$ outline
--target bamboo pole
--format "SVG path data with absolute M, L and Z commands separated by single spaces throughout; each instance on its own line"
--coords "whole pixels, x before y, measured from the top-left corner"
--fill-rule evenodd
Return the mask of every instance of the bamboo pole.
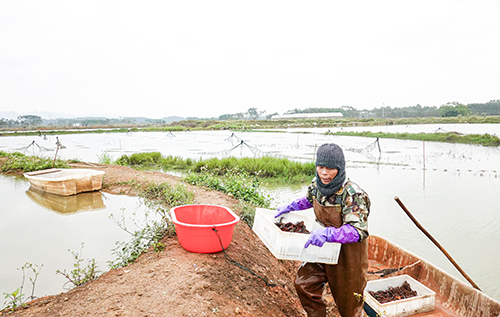
M 57 157 L 58 151 L 60 146 L 58 141 L 55 155 L 52 165 L 52 168 L 54 168 Z
M 394 198 L 399 205 L 408 216 L 419 229 L 435 244 L 448 259 L 462 275 L 473 287 L 480 291 L 482 291 L 462 269 L 448 253 L 438 242 L 437 240 L 436 240 L 427 232 L 413 216 L 405 206 L 400 200 L 397 196 Z

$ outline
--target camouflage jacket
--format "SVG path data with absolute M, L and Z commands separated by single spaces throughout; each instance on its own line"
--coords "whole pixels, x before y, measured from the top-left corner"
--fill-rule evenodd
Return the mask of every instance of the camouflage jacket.
M 335 194 L 328 197 L 322 195 L 316 184 L 316 179 L 314 179 L 308 189 L 306 197 L 312 205 L 313 203 L 313 197 L 316 198 L 317 202 L 325 206 L 341 205 L 343 224 L 349 224 L 356 228 L 360 236 L 360 242 L 368 237 L 368 217 L 370 210 L 370 200 L 366 192 L 355 183 L 348 179 L 340 189 Z

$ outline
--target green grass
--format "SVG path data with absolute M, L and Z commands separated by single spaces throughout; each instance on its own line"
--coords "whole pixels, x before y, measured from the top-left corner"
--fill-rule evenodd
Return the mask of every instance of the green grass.
M 194 194 L 181 184 L 173 186 L 167 183 L 162 183 L 158 184 L 154 183 L 149 183 L 148 185 L 140 189 L 139 196 L 145 200 L 147 205 L 154 206 L 161 206 L 168 209 L 174 206 L 192 204 L 194 200 Z
M 57 159 L 54 164 L 53 159 L 43 158 L 38 157 L 34 156 L 27 156 L 19 152 L 8 153 L 4 152 L 0 152 L 0 157 L 7 157 L 7 161 L 0 167 L 1 172 L 5 172 L 15 170 L 24 172 L 28 172 L 46 169 L 53 168 L 68 168 L 67 162 L 62 160 Z
M 123 155 L 114 162 L 119 165 L 128 166 L 139 169 L 164 170 L 179 170 L 187 172 L 200 173 L 208 173 L 219 176 L 234 175 L 240 172 L 244 172 L 251 176 L 293 183 L 298 183 L 310 180 L 315 171 L 315 166 L 313 162 L 305 163 L 295 162 L 287 159 L 271 157 L 251 158 L 240 158 L 230 157 L 221 159 L 215 158 L 201 160 L 183 159 L 179 157 L 170 156 L 164 157 L 158 152 L 149 152 L 147 153 L 136 153 L 129 156 Z
M 243 170 L 251 175 L 266 178 L 276 178 L 287 181 L 295 180 L 310 179 L 313 174 L 314 176 L 315 166 L 313 162 L 307 163 L 301 163 L 282 158 L 267 157 L 257 158 L 241 158 L 230 157 L 222 159 L 213 158 L 196 162 L 191 170 L 198 173 L 204 171 L 208 171 L 220 175 L 224 175 L 230 172 Z
M 135 153 L 129 156 L 123 155 L 115 161 L 115 165 L 116 164 L 124 166 L 129 166 L 134 168 L 151 169 L 176 170 L 187 170 L 194 165 L 194 161 L 190 159 L 183 159 L 177 156 L 171 156 L 163 157 L 160 152 L 144 152 L 142 153 Z
M 168 170 L 176 169 L 185 171 L 187 175 L 182 179 L 187 183 L 194 185 L 207 187 L 221 192 L 240 200 L 243 213 L 242 220 L 251 226 L 253 222 L 254 207 L 269 207 L 272 199 L 261 192 L 260 187 L 260 178 L 278 180 L 297 181 L 310 180 L 315 168 L 313 163 L 307 164 L 299 163 L 288 160 L 268 157 L 260 158 L 234 158 L 201 160 L 197 161 L 170 156 L 164 157 L 158 152 L 150 152 L 148 153 L 136 153 L 129 156 L 123 154 L 115 163 L 139 169 Z M 168 202 L 172 199 L 176 199 L 180 196 L 174 192 L 182 193 L 182 191 L 174 190 L 163 185 L 150 185 L 141 189 L 141 196 L 150 201 L 159 201 Z
M 260 189 L 260 181 L 254 176 L 250 175 L 244 171 L 240 171 L 236 173 L 228 173 L 223 176 L 207 172 L 197 173 L 191 173 L 184 177 L 184 181 L 193 185 L 204 186 L 219 191 L 237 199 L 241 200 L 256 206 L 266 208 L 270 206 L 271 200 L 269 196 L 262 193 Z

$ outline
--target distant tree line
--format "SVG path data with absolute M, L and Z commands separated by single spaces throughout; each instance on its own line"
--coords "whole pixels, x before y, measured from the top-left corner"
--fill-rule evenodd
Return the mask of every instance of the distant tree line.
M 499 100 L 495 100 L 489 101 L 490 102 L 484 104 L 476 103 L 469 104 L 467 105 L 474 115 L 481 115 L 485 116 L 500 115 L 500 98 Z
M 32 127 L 41 125 L 43 122 L 42 118 L 40 116 L 32 115 L 21 115 L 23 116 L 18 116 L 17 120 L 7 119 L 1 118 L 0 121 L 0 127 Z
M 474 103 L 466 105 L 456 102 L 450 102 L 439 107 L 423 107 L 419 105 L 408 107 L 382 107 L 369 110 L 359 110 L 349 106 L 343 106 L 339 108 L 317 108 L 295 109 L 287 111 L 283 114 L 318 113 L 323 113 L 340 112 L 345 118 L 408 118 L 431 117 L 445 117 L 468 116 L 472 115 L 481 116 L 496 116 L 500 115 L 500 99 L 498 100 L 492 100 L 486 103 Z M 164 124 L 167 122 L 180 121 L 184 119 L 179 117 L 172 117 L 161 119 L 152 119 L 140 117 L 114 118 L 85 118 L 55 119 L 47 120 L 35 115 L 21 115 L 16 120 L 0 118 L 0 128 L 28 128 L 40 126 L 107 126 L 115 125 L 154 124 Z M 245 112 L 230 114 L 226 114 L 219 116 L 219 120 L 237 120 L 246 119 L 250 120 L 269 119 L 278 113 L 267 114 L 265 110 L 260 112 L 256 107 L 252 107 Z
M 43 119 L 40 116 L 32 115 L 24 115 L 18 116 L 17 120 L 0 118 L 0 128 L 28 128 L 40 126 L 61 126 L 72 127 L 101 126 L 122 125 L 145 124 L 163 124 L 167 122 L 162 119 L 137 118 L 133 117 L 121 118 L 106 118 L 102 117 L 76 118 Z
M 306 113 L 325 113 L 340 112 L 345 118 L 408 118 L 431 117 L 450 117 L 475 115 L 480 116 L 489 116 L 500 115 L 500 100 L 493 100 L 486 103 L 477 103 L 465 105 L 458 102 L 450 102 L 439 107 L 435 106 L 429 107 L 423 107 L 419 104 L 409 107 L 382 107 L 369 110 L 359 110 L 349 106 L 343 106 L 339 108 L 318 108 L 294 109 L 286 111 L 283 115 Z M 269 119 L 274 115 L 278 115 L 278 113 L 270 114 L 266 116 L 265 111 L 260 112 L 255 108 L 250 108 L 247 112 L 243 113 L 230 114 L 220 115 L 219 120 L 244 119 L 256 119 L 265 117 Z
M 417 106 L 400 108 L 396 107 L 395 108 L 387 107 L 376 108 L 372 110 L 364 110 L 362 115 L 358 117 L 391 118 L 400 118 L 407 117 L 405 118 L 428 117 L 451 117 L 477 115 L 478 116 L 491 116 L 500 115 L 500 100 L 493 100 L 486 103 L 477 103 L 465 105 L 458 102 L 450 102 L 439 107 L 434 106 L 432 107 L 423 107 L 417 103 Z M 344 116 L 350 116 L 345 114 L 344 114 Z
M 266 111 L 260 111 L 259 112 L 257 108 L 250 108 L 246 111 L 248 112 L 243 112 L 232 114 L 226 114 L 219 116 L 219 120 L 242 120 L 240 119 L 257 120 L 266 117 Z M 271 115 L 266 118 L 273 116 Z

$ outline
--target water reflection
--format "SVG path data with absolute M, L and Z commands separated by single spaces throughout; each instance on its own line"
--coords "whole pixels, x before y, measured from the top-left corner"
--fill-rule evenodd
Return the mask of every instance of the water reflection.
M 0 210 L 0 253 L 2 257 L 0 263 L 0 294 L 10 293 L 21 286 L 23 275 L 18 269 L 26 262 L 44 266 L 36 284 L 35 296 L 43 296 L 62 292 L 67 281 L 63 276 L 54 274 L 56 270 L 72 270 L 75 261 L 67 249 L 78 250 L 81 246 L 81 241 L 85 242 L 84 258 L 96 258 L 99 271 L 108 271 L 107 262 L 116 258 L 111 252 L 116 246 L 116 241 L 129 241 L 131 235 L 115 224 L 110 216 L 125 220 L 127 228 L 132 229 L 136 224 L 142 227 L 142 222 L 134 221 L 144 219 L 147 210 L 137 197 L 121 195 L 113 195 L 100 192 L 83 193 L 69 197 L 55 196 L 29 190 L 30 184 L 24 177 L 13 177 L 0 174 L 0 200 L 2 204 Z M 28 275 L 24 285 L 29 293 L 32 289 L 27 279 L 32 276 Z M 4 301 L 0 300 L 0 310 Z
M 423 169 L 422 174 L 423 174 L 422 179 L 422 184 L 423 182 L 422 188 L 424 192 L 425 190 L 425 177 L 426 171 L 427 170 Z
M 61 214 L 71 214 L 83 211 L 93 211 L 107 208 L 106 207 L 103 201 L 102 193 L 99 191 L 87 192 L 69 196 L 63 196 L 45 192 L 32 187 L 31 187 L 26 191 L 26 195 L 39 205 L 43 207 Z

